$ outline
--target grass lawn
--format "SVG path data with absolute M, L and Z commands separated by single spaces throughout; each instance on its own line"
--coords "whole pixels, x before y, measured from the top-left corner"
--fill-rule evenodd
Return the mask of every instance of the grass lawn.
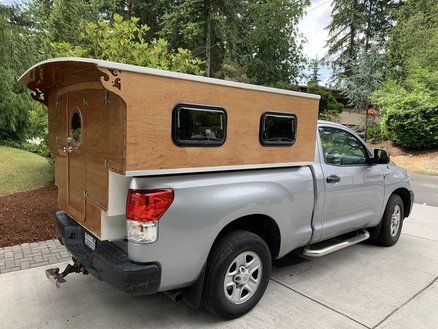
M 54 170 L 52 165 L 44 158 L 38 155 L 25 151 L 8 147 L 0 146 L 0 196 L 13 193 L 36 189 L 45 186 L 53 180 Z

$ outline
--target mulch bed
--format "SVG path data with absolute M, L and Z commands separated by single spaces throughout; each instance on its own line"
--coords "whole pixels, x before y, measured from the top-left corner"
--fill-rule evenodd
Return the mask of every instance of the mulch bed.
M 58 209 L 57 204 L 57 189 L 53 182 L 46 187 L 30 191 L 17 193 L 0 197 L 0 247 L 9 246 L 28 242 L 36 242 L 55 238 L 57 235 L 57 230 L 55 218 L 55 213 Z
M 432 149 L 424 149 L 420 150 L 405 148 L 402 147 L 397 145 L 391 141 L 383 141 L 383 142 L 372 144 L 373 143 L 368 143 L 371 147 L 376 148 L 382 148 L 389 152 L 390 156 L 427 156 L 432 155 L 436 156 L 438 152 L 438 148 Z

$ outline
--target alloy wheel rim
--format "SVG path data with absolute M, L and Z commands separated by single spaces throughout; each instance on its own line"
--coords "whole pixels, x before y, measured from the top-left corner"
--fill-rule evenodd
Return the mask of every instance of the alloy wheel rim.
M 251 251 L 247 251 L 238 255 L 231 263 L 226 272 L 224 282 L 224 292 L 227 300 L 233 304 L 242 304 L 251 298 L 255 293 L 260 285 L 262 274 L 262 265 L 260 257 L 255 253 Z
M 399 205 L 395 205 L 391 218 L 390 232 L 392 237 L 396 237 L 398 233 L 400 225 L 401 219 L 401 210 Z

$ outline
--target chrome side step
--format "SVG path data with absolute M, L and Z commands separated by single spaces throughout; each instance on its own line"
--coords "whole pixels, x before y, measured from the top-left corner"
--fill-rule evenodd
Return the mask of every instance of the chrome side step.
M 316 258 L 314 257 L 321 257 L 334 252 L 348 247 L 366 240 L 370 237 L 369 231 L 363 230 L 361 234 L 358 235 L 338 243 L 319 249 L 312 249 L 312 246 L 308 246 L 304 248 L 303 253 L 304 256 Z

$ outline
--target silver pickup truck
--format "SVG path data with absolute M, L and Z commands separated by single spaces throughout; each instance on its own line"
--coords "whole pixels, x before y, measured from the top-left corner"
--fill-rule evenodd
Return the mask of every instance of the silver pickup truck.
M 393 246 L 400 237 L 404 218 L 408 217 L 412 208 L 413 196 L 407 172 L 393 164 L 384 150 L 370 150 L 363 140 L 347 128 L 335 123 L 320 121 L 318 125 L 318 137 L 314 164 L 305 166 L 149 177 L 133 177 L 130 183 L 126 210 L 127 238 L 113 241 L 98 241 L 92 254 L 83 252 L 88 239 L 85 230 L 63 212 L 57 212 L 61 240 L 77 261 L 82 272 L 88 272 L 128 293 L 135 294 L 150 294 L 164 291 L 176 299 L 182 299 L 195 308 L 201 305 L 220 317 L 233 318 L 243 315 L 254 307 L 262 297 L 268 284 L 273 260 L 294 252 L 305 257 L 319 257 L 368 239 L 383 246 Z M 144 226 L 144 234 L 131 227 L 145 210 L 160 224 L 150 228 Z

